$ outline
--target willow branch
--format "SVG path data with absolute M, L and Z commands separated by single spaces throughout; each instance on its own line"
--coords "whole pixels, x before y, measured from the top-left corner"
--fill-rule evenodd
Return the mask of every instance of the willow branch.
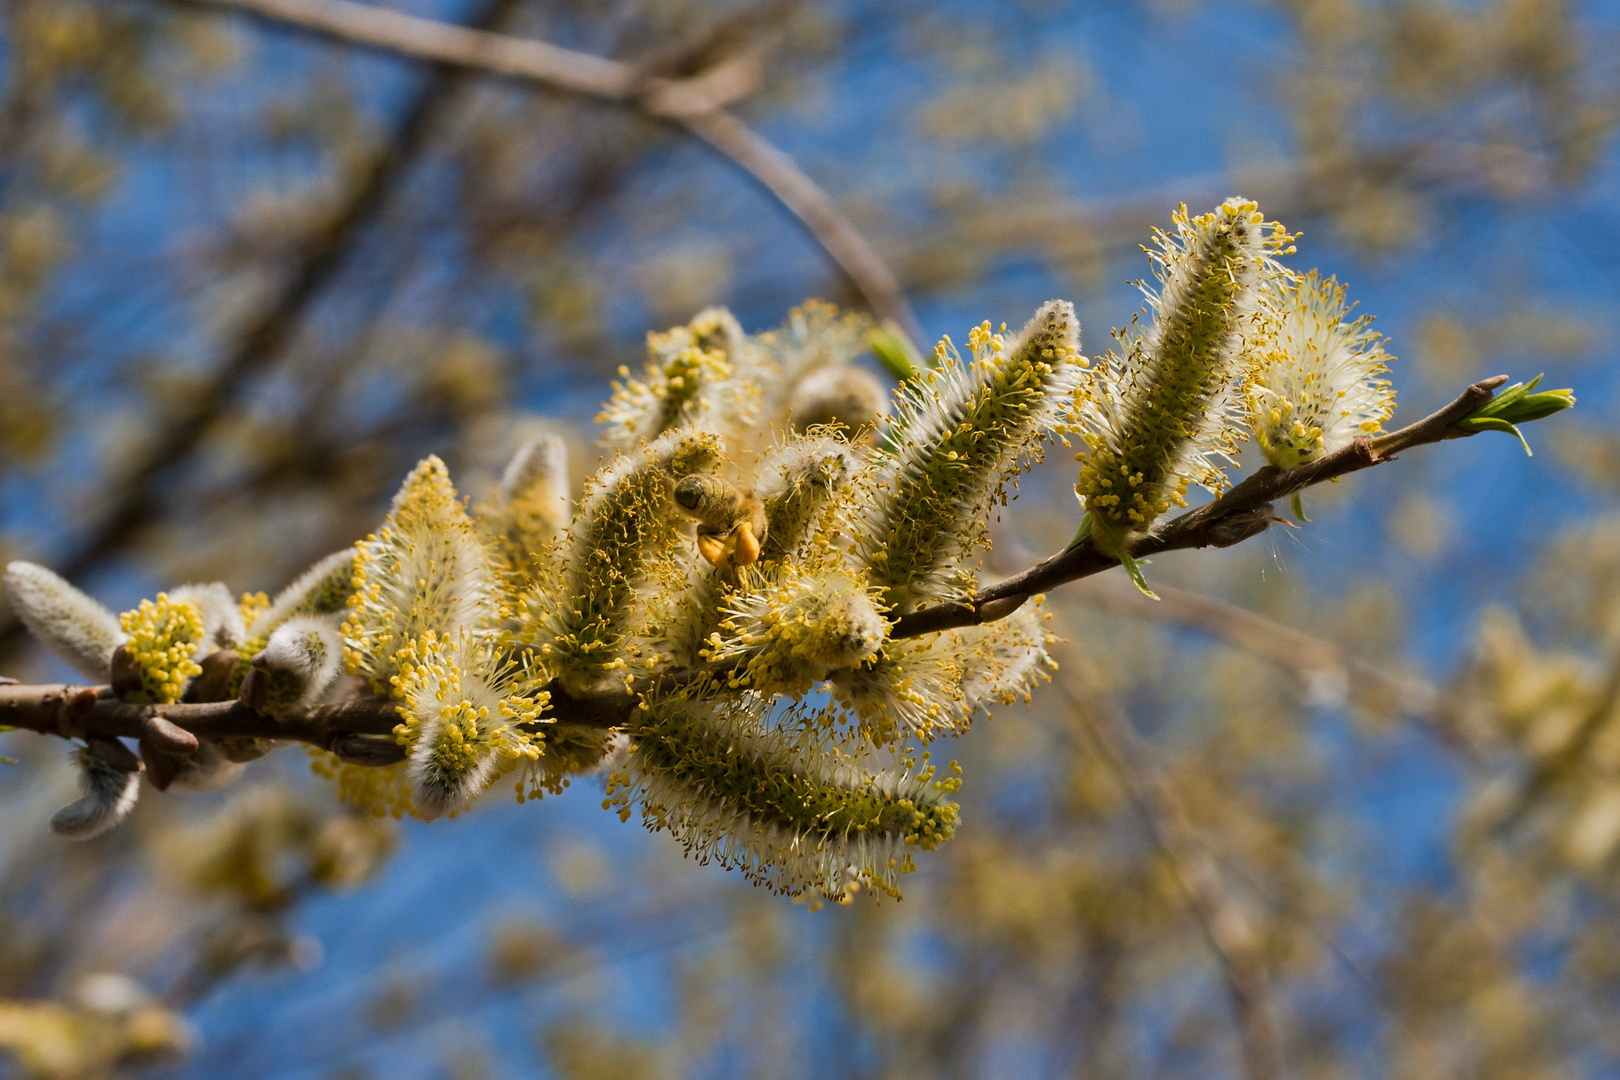
M 1172 550 L 1230 546 L 1262 533 L 1274 519 L 1272 503 L 1308 487 L 1391 461 L 1400 451 L 1471 434 L 1451 427 L 1492 399 L 1493 391 L 1509 378 L 1503 374 L 1470 385 L 1457 399 L 1419 422 L 1376 439 L 1360 438 L 1341 450 L 1290 470 L 1266 466 L 1220 497 L 1151 530 L 1131 547 L 1131 555 L 1137 559 Z M 978 591 L 971 605 L 938 605 L 901 616 L 889 636 L 904 638 L 997 620 L 1017 610 L 1030 596 L 1099 573 L 1118 564 L 1118 560 L 1099 551 L 1089 538 L 1028 569 Z
M 126 703 L 114 697 L 110 686 L 89 687 L 58 684 L 34 685 L 0 685 L 0 725 L 63 738 L 109 737 L 139 739 L 149 736 L 157 719 L 210 743 L 229 738 L 297 741 L 328 750 L 360 765 L 382 765 L 403 759 L 404 750 L 393 743 L 392 731 L 400 722 L 396 702 L 373 695 L 314 707 L 304 712 L 278 718 L 256 712 L 240 700 L 150 705 Z M 641 698 L 621 692 L 571 697 L 554 685 L 550 722 L 601 729 L 623 726 Z
M 526 81 L 557 90 L 632 107 L 651 118 L 677 124 L 713 148 L 767 189 L 799 222 L 846 276 L 878 316 L 898 324 L 916 341 L 923 337 L 895 273 L 830 197 L 788 156 L 723 108 L 754 90 L 759 80 L 759 57 L 749 53 L 689 79 L 650 77 L 635 65 L 562 48 L 542 41 L 455 26 L 349 0 L 205 0 L 217 6 L 241 10 L 350 43 L 364 45 L 400 55 Z
M 277 719 L 259 714 L 239 702 L 139 706 L 115 700 L 108 688 L 0 685 L 0 724 L 68 738 L 96 735 L 139 738 L 153 717 L 160 717 L 204 740 L 224 738 L 290 739 L 309 743 L 364 764 L 385 764 L 400 758 L 400 752 L 365 741 L 389 737 L 398 719 L 393 703 L 376 697 L 317 707 L 304 714 Z M 1256 535 L 1271 521 L 1271 502 L 1305 487 L 1391 460 L 1401 450 L 1470 434 L 1450 426 L 1488 401 L 1507 376 L 1498 376 L 1472 385 L 1452 403 L 1422 421 L 1375 440 L 1363 439 L 1336 453 L 1290 471 L 1266 467 L 1227 494 L 1152 531 L 1132 549 L 1137 557 L 1178 548 L 1227 546 Z M 1099 573 L 1118 563 L 1086 541 L 979 592 L 973 605 L 938 606 L 901 616 L 889 637 L 903 638 L 992 621 L 1012 613 L 1036 592 Z M 724 677 L 730 665 L 713 665 L 638 682 L 628 690 L 573 696 L 553 681 L 546 722 L 603 729 L 623 726 L 646 695 Z M 1221 613 L 1230 628 L 1232 612 Z

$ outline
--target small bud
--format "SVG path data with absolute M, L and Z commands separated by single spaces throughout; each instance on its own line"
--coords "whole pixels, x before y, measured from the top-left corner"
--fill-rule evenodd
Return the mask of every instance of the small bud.
M 180 767 L 178 757 L 157 749 L 143 738 L 138 745 L 140 758 L 145 768 L 145 775 L 148 782 L 160 792 L 168 790 Z
M 230 689 L 241 661 L 240 654 L 233 649 L 219 649 L 198 662 L 202 672 L 193 680 L 186 693 L 185 700 L 189 702 L 203 703 L 225 700 L 231 696 Z
M 393 738 L 354 734 L 340 735 L 332 741 L 331 750 L 339 759 L 347 763 L 369 767 L 380 767 L 397 763 L 405 759 L 405 750 Z
M 204 743 L 192 754 L 178 758 L 179 768 L 170 785 L 176 790 L 198 792 L 215 790 L 228 785 L 241 775 L 244 767 L 228 755 L 221 746 L 213 743 Z
M 842 365 L 822 368 L 808 375 L 794 388 L 790 418 L 793 427 L 803 433 L 815 427 L 841 426 L 852 433 L 873 432 L 889 415 L 889 391 L 877 378 L 862 368 Z
M 193 658 L 197 660 L 221 648 L 230 648 L 246 641 L 246 628 L 241 608 L 228 587 L 222 583 L 217 582 L 204 585 L 188 584 L 170 591 L 169 599 L 176 604 L 190 604 L 200 612 L 203 625 L 203 634 Z
M 1226 547 L 1233 546 L 1266 531 L 1277 518 L 1272 504 L 1268 503 L 1255 508 L 1226 516 L 1210 524 L 1206 534 L 1209 547 Z
M 249 737 L 220 738 L 217 745 L 222 756 L 232 763 L 243 764 L 256 760 L 265 756 L 279 745 L 275 740 Z
M 111 686 L 116 696 L 122 699 L 143 691 L 143 680 L 141 671 L 126 645 L 120 645 L 112 654 L 110 669 Z
M 140 772 L 142 768 L 139 758 L 118 739 L 101 736 L 89 736 L 85 740 L 88 751 L 98 759 L 116 769 L 126 772 Z
M 153 715 L 143 718 L 141 740 L 166 753 L 184 755 L 197 751 L 200 743 L 195 735 L 160 716 Z
M 1517 383 L 1500 392 L 1487 404 L 1453 425 L 1457 429 L 1471 434 L 1488 430 L 1500 431 L 1515 436 L 1528 455 L 1532 452 L 1517 425 L 1541 419 L 1573 406 L 1576 401 L 1570 389 L 1533 392 L 1543 376 L 1539 374 L 1529 384 Z
M 278 594 L 267 606 L 257 609 L 246 629 L 249 638 L 266 638 L 281 623 L 296 615 L 331 615 L 346 612 L 355 574 L 355 549 L 351 547 L 324 557 L 304 572 Z
M 148 780 L 160 791 L 171 789 L 196 792 L 215 790 L 233 782 L 242 773 L 242 765 L 228 758 L 217 743 L 203 743 L 194 751 L 188 754 L 169 753 L 158 749 L 144 739 L 140 743 L 141 759 L 146 767 Z

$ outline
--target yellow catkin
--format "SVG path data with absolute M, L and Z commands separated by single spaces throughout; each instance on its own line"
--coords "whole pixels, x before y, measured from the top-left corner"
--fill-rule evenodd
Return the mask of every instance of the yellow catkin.
M 123 613 L 119 617 L 121 629 L 128 636 L 124 646 L 141 674 L 144 692 L 156 703 L 171 703 L 179 700 L 188 682 L 202 671 L 193 658 L 204 632 L 203 616 L 194 604 L 171 602 L 167 593 L 159 593 L 155 600 L 142 600 L 137 608 Z

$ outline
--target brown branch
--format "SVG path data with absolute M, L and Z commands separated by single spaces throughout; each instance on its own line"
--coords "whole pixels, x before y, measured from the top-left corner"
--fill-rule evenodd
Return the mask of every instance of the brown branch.
M 213 5 L 241 10 L 348 42 L 402 55 L 535 83 L 552 89 L 626 105 L 651 118 L 678 124 L 712 147 L 764 186 L 801 224 L 851 282 L 877 315 L 902 327 L 915 340 L 922 340 L 920 328 L 894 272 L 829 196 L 784 153 L 723 108 L 758 86 L 760 61 L 752 51 L 690 79 L 669 79 L 647 75 L 634 65 L 566 49 L 541 41 L 470 29 L 347 0 L 205 0 Z
M 1328 212 L 1373 187 L 1399 183 L 1416 189 L 1464 194 L 1500 192 L 1504 177 L 1523 189 L 1542 190 L 1552 185 L 1550 161 L 1508 145 L 1417 142 L 1407 145 L 1248 166 L 1208 174 L 1192 175 L 1123 195 L 1082 200 L 1030 198 L 1026 193 L 964 206 L 949 224 L 891 241 L 891 259 L 912 291 L 939 289 L 959 274 L 964 250 L 984 261 L 1012 251 L 1036 250 L 1051 264 L 1088 263 L 1114 253 L 1139 250 L 1142 237 L 1163 223 L 1165 206 L 1213 204 L 1236 191 L 1256 200 L 1271 214 L 1285 219 Z
M 278 718 L 257 712 L 239 700 L 151 705 L 126 703 L 117 699 L 109 686 L 89 687 L 60 684 L 26 685 L 0 684 L 0 725 L 63 738 L 174 738 L 174 731 L 187 733 L 199 740 L 256 739 L 299 741 L 330 751 L 354 764 L 377 766 L 403 760 L 404 750 L 393 743 L 392 731 L 400 721 L 395 701 L 371 696 L 314 707 L 303 713 Z M 641 699 L 621 691 L 571 697 L 554 683 L 548 721 L 573 726 L 603 729 L 624 726 Z
M 1305 488 L 1392 460 L 1400 450 L 1470 435 L 1451 426 L 1482 406 L 1508 377 L 1503 375 L 1476 382 L 1447 406 L 1416 423 L 1376 439 L 1363 438 L 1321 459 L 1285 471 L 1268 465 L 1220 497 L 1153 529 L 1130 547 L 1132 556 L 1138 559 L 1171 550 L 1231 546 L 1264 531 L 1273 519 L 1272 503 Z M 1089 538 L 1026 570 L 978 591 L 971 605 L 938 605 L 902 615 L 889 636 L 903 638 L 989 622 L 1013 613 L 1031 596 L 1119 565 L 1118 560 L 1099 551 Z
M 356 763 L 378 765 L 399 760 L 399 751 L 362 741 L 390 735 L 397 720 L 393 704 L 374 697 L 316 708 L 303 715 L 278 719 L 261 715 L 239 702 L 136 706 L 115 700 L 107 688 L 88 690 L 58 685 L 26 686 L 0 684 L 0 724 L 63 737 L 142 737 L 157 716 L 202 740 L 239 737 L 298 740 L 331 750 Z M 1390 460 L 1398 450 L 1468 435 L 1450 426 L 1488 401 L 1507 376 L 1497 376 L 1472 385 L 1451 404 L 1419 422 L 1373 441 L 1363 440 L 1313 463 L 1288 471 L 1266 467 L 1223 496 L 1149 533 L 1132 550 L 1138 556 L 1187 547 L 1227 546 L 1257 534 L 1270 520 L 1270 502 L 1311 485 Z M 1092 575 L 1118 564 L 1087 541 L 978 593 L 973 606 L 939 606 L 901 616 L 889 637 L 904 638 L 1000 619 L 1016 610 L 1035 592 Z M 573 696 L 553 681 L 547 721 L 602 729 L 623 726 L 644 696 L 722 677 L 730 664 L 670 673 L 635 685 L 627 691 Z M 1238 608 L 1213 613 L 1206 598 L 1202 612 L 1193 612 L 1190 595 L 1186 599 L 1187 617 L 1233 629 Z M 1287 630 L 1271 624 L 1267 633 Z

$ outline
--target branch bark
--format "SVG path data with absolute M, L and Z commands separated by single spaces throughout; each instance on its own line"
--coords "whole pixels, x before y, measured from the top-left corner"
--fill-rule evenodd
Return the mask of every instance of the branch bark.
M 316 706 L 303 713 L 278 718 L 257 712 L 241 701 L 140 705 L 117 700 L 109 686 L 39 685 L 0 684 L 0 725 L 63 738 L 107 737 L 140 739 L 150 733 L 157 718 L 204 741 L 244 738 L 299 741 L 334 752 L 358 764 L 382 765 L 403 759 L 403 750 L 391 747 L 392 731 L 400 721 L 395 701 L 375 696 Z M 559 724 L 604 729 L 625 725 L 641 698 L 620 691 L 572 697 L 553 684 L 553 711 Z M 387 738 L 388 746 L 364 741 Z
M 690 79 L 649 77 L 634 65 L 570 50 L 541 41 L 464 28 L 348 0 L 204 0 L 216 6 L 240 10 L 337 39 L 411 57 L 526 81 L 558 90 L 633 107 L 648 117 L 679 125 L 726 157 L 769 191 L 789 211 L 846 276 L 879 317 L 899 325 L 915 341 L 922 341 L 921 330 L 894 272 L 833 200 L 788 156 L 723 107 L 753 91 L 759 80 L 759 58 L 750 52 Z

